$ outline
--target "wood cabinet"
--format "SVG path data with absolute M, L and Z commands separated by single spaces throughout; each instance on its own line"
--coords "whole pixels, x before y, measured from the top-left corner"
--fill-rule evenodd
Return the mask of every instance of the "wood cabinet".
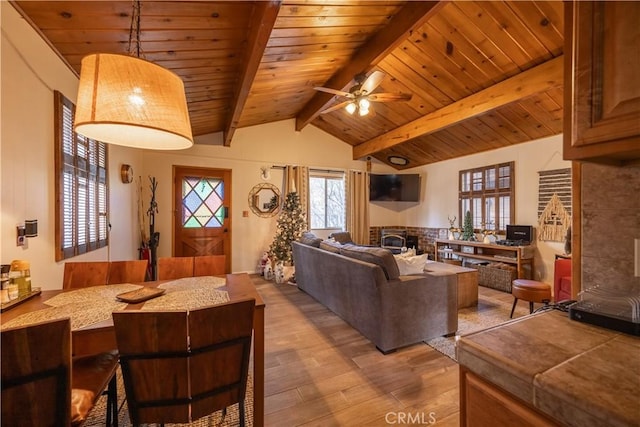
M 475 259 L 483 261 L 508 263 L 517 267 L 517 278 L 531 278 L 533 274 L 534 250 L 534 246 L 507 246 L 477 242 L 454 240 L 446 240 L 436 239 L 435 244 L 435 261 L 444 261 L 450 257 Z
M 489 426 L 494 427 L 503 426 L 507 427 L 516 426 L 556 426 L 561 425 L 541 412 L 489 382 L 476 375 L 460 365 L 460 427 Z
M 618 1 L 573 1 L 565 3 L 565 82 L 564 159 L 569 160 L 587 160 L 623 162 L 640 158 L 640 2 Z

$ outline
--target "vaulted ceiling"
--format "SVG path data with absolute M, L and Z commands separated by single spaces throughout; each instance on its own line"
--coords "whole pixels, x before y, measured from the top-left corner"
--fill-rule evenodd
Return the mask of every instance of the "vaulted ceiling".
M 558 1 L 465 1 L 453 2 L 313 0 L 286 1 L 141 1 L 141 57 L 174 71 L 184 80 L 194 136 L 223 131 L 224 145 L 231 145 L 237 128 L 294 118 L 298 130 L 312 124 L 352 146 L 354 159 L 370 156 L 389 164 L 391 155 L 407 158 L 407 166 L 391 165 L 403 169 L 511 145 L 561 133 L 563 110 L 563 3 Z M 78 75 L 83 55 L 100 52 L 129 54 L 132 1 L 14 1 L 14 5 Z M 324 110 L 345 99 L 313 89 L 318 85 L 348 92 L 357 74 L 382 71 L 386 75 L 375 92 L 412 93 L 409 102 L 372 103 L 373 115 L 350 115 L 342 108 L 323 114 Z

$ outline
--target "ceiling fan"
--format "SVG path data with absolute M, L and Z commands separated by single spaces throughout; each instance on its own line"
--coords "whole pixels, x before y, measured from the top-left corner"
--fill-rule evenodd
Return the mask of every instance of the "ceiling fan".
M 321 114 L 325 114 L 339 109 L 344 107 L 349 114 L 353 114 L 357 111 L 360 116 L 364 116 L 371 112 L 371 102 L 382 102 L 407 101 L 411 99 L 412 94 L 396 93 L 371 93 L 380 85 L 386 74 L 380 71 L 375 71 L 367 77 L 364 73 L 356 75 L 354 79 L 356 84 L 349 89 L 349 92 L 323 87 L 315 87 L 314 89 L 320 91 L 333 94 L 348 99 L 322 111 Z

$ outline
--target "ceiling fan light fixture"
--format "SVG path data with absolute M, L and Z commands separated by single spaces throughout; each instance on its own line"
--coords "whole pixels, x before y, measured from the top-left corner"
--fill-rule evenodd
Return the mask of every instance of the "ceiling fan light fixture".
M 394 165 L 401 166 L 405 166 L 409 164 L 409 160 L 407 158 L 395 155 L 391 156 L 387 158 L 389 162 L 390 163 Z
M 193 139 L 183 83 L 179 76 L 164 68 L 145 60 L 126 55 L 104 54 L 93 54 L 83 57 L 80 78 L 74 125 L 74 130 L 79 134 L 91 139 L 107 143 L 131 147 L 161 150 L 172 150 L 190 148 L 193 144 Z
M 365 116 L 369 113 L 369 109 L 368 108 L 364 109 L 365 108 L 359 108 L 359 115 L 361 116 Z
M 360 100 L 359 98 L 358 105 L 359 109 L 364 110 L 369 110 L 370 104 L 369 100 L 365 98 L 361 98 Z
M 350 114 L 354 114 L 355 110 L 356 112 L 357 107 L 355 102 L 350 102 L 352 103 L 347 104 L 345 108 L 348 113 Z

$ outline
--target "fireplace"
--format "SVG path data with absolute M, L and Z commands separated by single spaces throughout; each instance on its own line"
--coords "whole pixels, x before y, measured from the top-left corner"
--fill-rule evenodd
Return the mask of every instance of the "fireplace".
M 382 229 L 380 243 L 381 241 L 381 247 L 389 249 L 395 253 L 400 253 L 401 247 L 406 247 L 407 235 L 407 231 L 399 229 Z

